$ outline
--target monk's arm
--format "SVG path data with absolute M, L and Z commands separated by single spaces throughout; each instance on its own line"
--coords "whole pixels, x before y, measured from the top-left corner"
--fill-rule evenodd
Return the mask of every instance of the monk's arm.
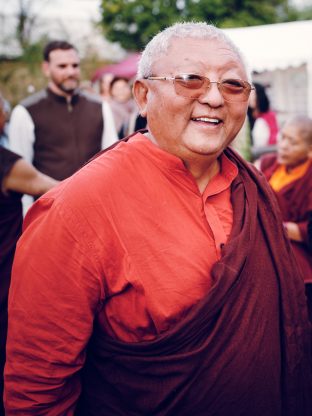
M 11 191 L 19 192 L 25 194 L 36 196 L 40 196 L 58 183 L 55 179 L 41 173 L 33 166 L 29 163 L 23 159 L 18 159 L 14 164 L 11 169 L 5 177 L 3 181 L 2 187 L 4 192 Z

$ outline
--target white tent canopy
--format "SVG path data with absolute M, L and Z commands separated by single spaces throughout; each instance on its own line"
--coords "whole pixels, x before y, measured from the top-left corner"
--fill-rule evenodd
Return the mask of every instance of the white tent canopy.
M 312 39 L 312 20 L 310 21 L 300 21 L 244 28 L 226 29 L 225 31 L 241 50 L 245 56 L 252 70 L 259 71 L 281 69 L 285 69 L 290 66 L 297 67 L 304 64 L 308 61 L 312 61 L 312 49 L 311 45 Z
M 276 24 L 224 30 L 227 34 L 240 49 L 245 57 L 252 71 L 256 73 L 254 78 L 257 81 L 269 84 L 271 89 L 270 94 L 277 108 L 281 113 L 290 114 L 298 112 L 305 113 L 312 117 L 312 20 L 308 21 L 300 21 Z

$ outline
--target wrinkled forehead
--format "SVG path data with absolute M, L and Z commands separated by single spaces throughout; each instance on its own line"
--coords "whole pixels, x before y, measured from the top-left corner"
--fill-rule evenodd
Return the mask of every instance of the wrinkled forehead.
M 246 71 L 244 63 L 238 53 L 225 40 L 217 38 L 180 38 L 176 37 L 171 39 L 166 51 L 159 55 L 157 57 L 152 64 L 152 70 L 154 74 L 160 71 L 192 71 L 196 73 L 205 71 L 207 69 L 214 69 L 235 70 L 239 71 L 241 76 L 246 77 Z

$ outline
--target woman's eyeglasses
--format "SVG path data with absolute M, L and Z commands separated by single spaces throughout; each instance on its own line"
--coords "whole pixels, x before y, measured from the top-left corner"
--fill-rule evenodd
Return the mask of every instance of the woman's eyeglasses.
M 214 82 L 217 86 L 225 101 L 232 102 L 245 102 L 248 100 L 251 90 L 254 89 L 248 82 L 238 79 L 226 79 L 219 81 L 212 81 L 208 78 L 203 76 L 192 74 L 181 74 L 173 77 L 165 76 L 150 76 L 143 78 L 149 80 L 168 80 L 173 81 L 176 94 L 180 95 L 187 98 L 196 99 L 205 93 Z

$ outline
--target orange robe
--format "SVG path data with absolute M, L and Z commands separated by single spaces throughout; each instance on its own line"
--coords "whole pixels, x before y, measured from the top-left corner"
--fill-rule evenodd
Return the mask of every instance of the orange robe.
M 303 242 L 291 241 L 292 247 L 302 273 L 305 283 L 312 283 L 312 255 L 309 248 L 308 227 L 309 216 L 312 211 L 312 164 L 309 160 L 305 165 L 297 167 L 292 174 L 287 175 L 285 169 L 278 164 L 275 155 L 267 155 L 262 159 L 260 168 L 273 187 L 276 196 L 281 210 L 282 218 L 284 222 L 295 222 L 299 227 Z

